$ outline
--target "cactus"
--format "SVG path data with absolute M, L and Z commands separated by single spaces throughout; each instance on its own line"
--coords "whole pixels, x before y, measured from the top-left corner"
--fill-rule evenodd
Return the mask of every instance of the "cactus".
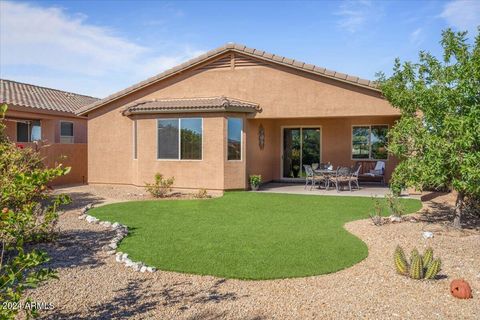
M 422 260 L 423 258 L 423 265 L 425 269 L 427 269 L 432 261 L 433 261 L 433 252 L 432 248 L 428 247 L 430 248 L 425 249 L 427 250 L 425 251 Z
M 428 267 L 425 273 L 425 279 L 434 279 L 439 272 L 441 268 L 441 260 L 442 259 L 438 258 L 434 260 L 433 260 Z
M 394 258 L 394 260 L 397 272 L 404 275 L 408 274 L 408 263 L 407 263 L 403 249 L 399 246 L 395 249 Z
M 420 255 L 417 249 L 415 248 L 411 251 L 410 256 L 410 264 L 412 264 L 415 257 L 420 257 Z
M 411 260 L 412 261 L 411 264 L 409 274 L 411 278 L 416 279 L 422 279 L 423 277 L 423 266 L 421 257 L 418 255 L 412 255 Z

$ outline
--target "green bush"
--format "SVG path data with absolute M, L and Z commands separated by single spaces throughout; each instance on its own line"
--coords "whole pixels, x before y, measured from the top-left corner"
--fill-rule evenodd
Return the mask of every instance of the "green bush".
M 54 236 L 54 229 L 58 218 L 57 209 L 59 205 L 67 203 L 70 199 L 63 195 L 52 197 L 47 186 L 48 182 L 69 172 L 69 168 L 58 167 L 49 169 L 45 168 L 38 153 L 28 148 L 20 149 L 10 142 L 5 133 L 5 126 L 3 117 L 7 107 L 4 105 L 0 107 L 0 265 L 0 319 L 12 319 L 22 310 L 3 308 L 4 305 L 18 304 L 26 288 L 36 287 L 39 283 L 55 276 L 55 272 L 40 265 L 50 260 L 46 253 L 38 250 L 27 249 L 25 245 L 34 242 L 49 240 Z M 27 316 L 35 316 L 38 311 L 25 309 Z
M 164 179 L 162 174 L 158 173 L 155 176 L 155 182 L 152 184 L 146 183 L 146 189 L 153 197 L 158 198 L 162 198 L 166 196 L 171 190 L 174 182 L 174 177 L 171 177 L 167 179 Z
M 261 185 L 262 179 L 261 175 L 250 175 L 249 179 L 250 181 L 250 185 L 254 187 L 257 187 Z

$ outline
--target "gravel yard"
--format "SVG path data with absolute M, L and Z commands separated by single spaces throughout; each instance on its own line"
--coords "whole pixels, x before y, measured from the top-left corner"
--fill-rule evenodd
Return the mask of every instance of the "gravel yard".
M 81 207 L 89 202 L 106 203 L 124 200 L 142 199 L 141 190 L 121 187 L 99 187 L 83 186 L 60 190 L 70 193 L 76 201 L 61 217 L 59 224 L 61 234 L 57 244 L 42 245 L 52 256 L 51 266 L 57 268 L 59 279 L 50 281 L 27 294 L 36 302 L 52 302 L 56 308 L 42 313 L 42 318 L 61 319 L 65 318 L 86 319 L 174 319 L 271 319 L 317 318 L 326 319 L 404 319 L 408 318 L 427 319 L 443 319 L 447 318 L 480 319 L 480 231 L 471 229 L 461 232 L 452 230 L 440 222 L 433 223 L 423 222 L 415 223 L 407 222 L 376 227 L 368 220 L 354 221 L 346 225 L 347 230 L 358 236 L 369 246 L 369 257 L 352 267 L 334 274 L 285 280 L 253 281 L 227 280 L 209 276 L 199 276 L 159 271 L 152 273 L 140 273 L 115 262 L 115 257 L 106 255 L 101 249 L 113 235 L 105 227 L 88 223 L 77 218 Z M 415 246 L 422 251 L 428 246 L 432 246 L 436 256 L 443 258 L 442 279 L 434 281 L 416 281 L 397 275 L 393 267 L 392 254 L 396 244 L 402 245 L 408 252 Z M 464 278 L 471 284 L 474 298 L 469 300 L 457 300 L 449 294 L 449 282 L 455 278 Z M 445 204 L 437 198 L 427 206 L 438 209 Z M 422 239 L 422 231 L 434 231 L 434 238 L 426 240 Z

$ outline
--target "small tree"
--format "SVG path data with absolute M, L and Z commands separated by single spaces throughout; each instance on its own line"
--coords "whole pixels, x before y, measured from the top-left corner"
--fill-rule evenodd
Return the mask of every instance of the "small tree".
M 428 52 L 420 51 L 418 63 L 406 62 L 402 63 L 396 58 L 392 76 L 387 78 L 384 74 L 379 74 L 379 81 L 383 94 L 393 106 L 400 109 L 402 116 L 389 133 L 389 151 L 399 158 L 400 162 L 392 175 L 392 188 L 395 193 L 405 187 L 415 187 L 419 189 L 426 187 L 449 187 L 458 192 L 455 209 L 454 226 L 461 227 L 461 222 L 465 198 L 475 198 L 480 196 L 480 34 L 476 37 L 473 46 L 468 43 L 467 32 L 456 32 L 449 29 L 442 32 L 441 44 L 444 51 L 442 59 L 437 58 Z

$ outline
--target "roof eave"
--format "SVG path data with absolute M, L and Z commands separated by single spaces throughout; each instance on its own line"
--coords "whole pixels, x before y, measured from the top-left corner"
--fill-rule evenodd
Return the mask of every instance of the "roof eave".
M 135 115 L 162 114 L 170 114 L 193 113 L 208 113 L 227 112 L 250 113 L 256 113 L 262 110 L 258 108 L 247 107 L 233 106 L 223 106 L 221 107 L 214 107 L 182 108 L 167 108 L 155 110 L 132 110 L 128 109 L 123 111 L 122 114 L 125 116 Z

